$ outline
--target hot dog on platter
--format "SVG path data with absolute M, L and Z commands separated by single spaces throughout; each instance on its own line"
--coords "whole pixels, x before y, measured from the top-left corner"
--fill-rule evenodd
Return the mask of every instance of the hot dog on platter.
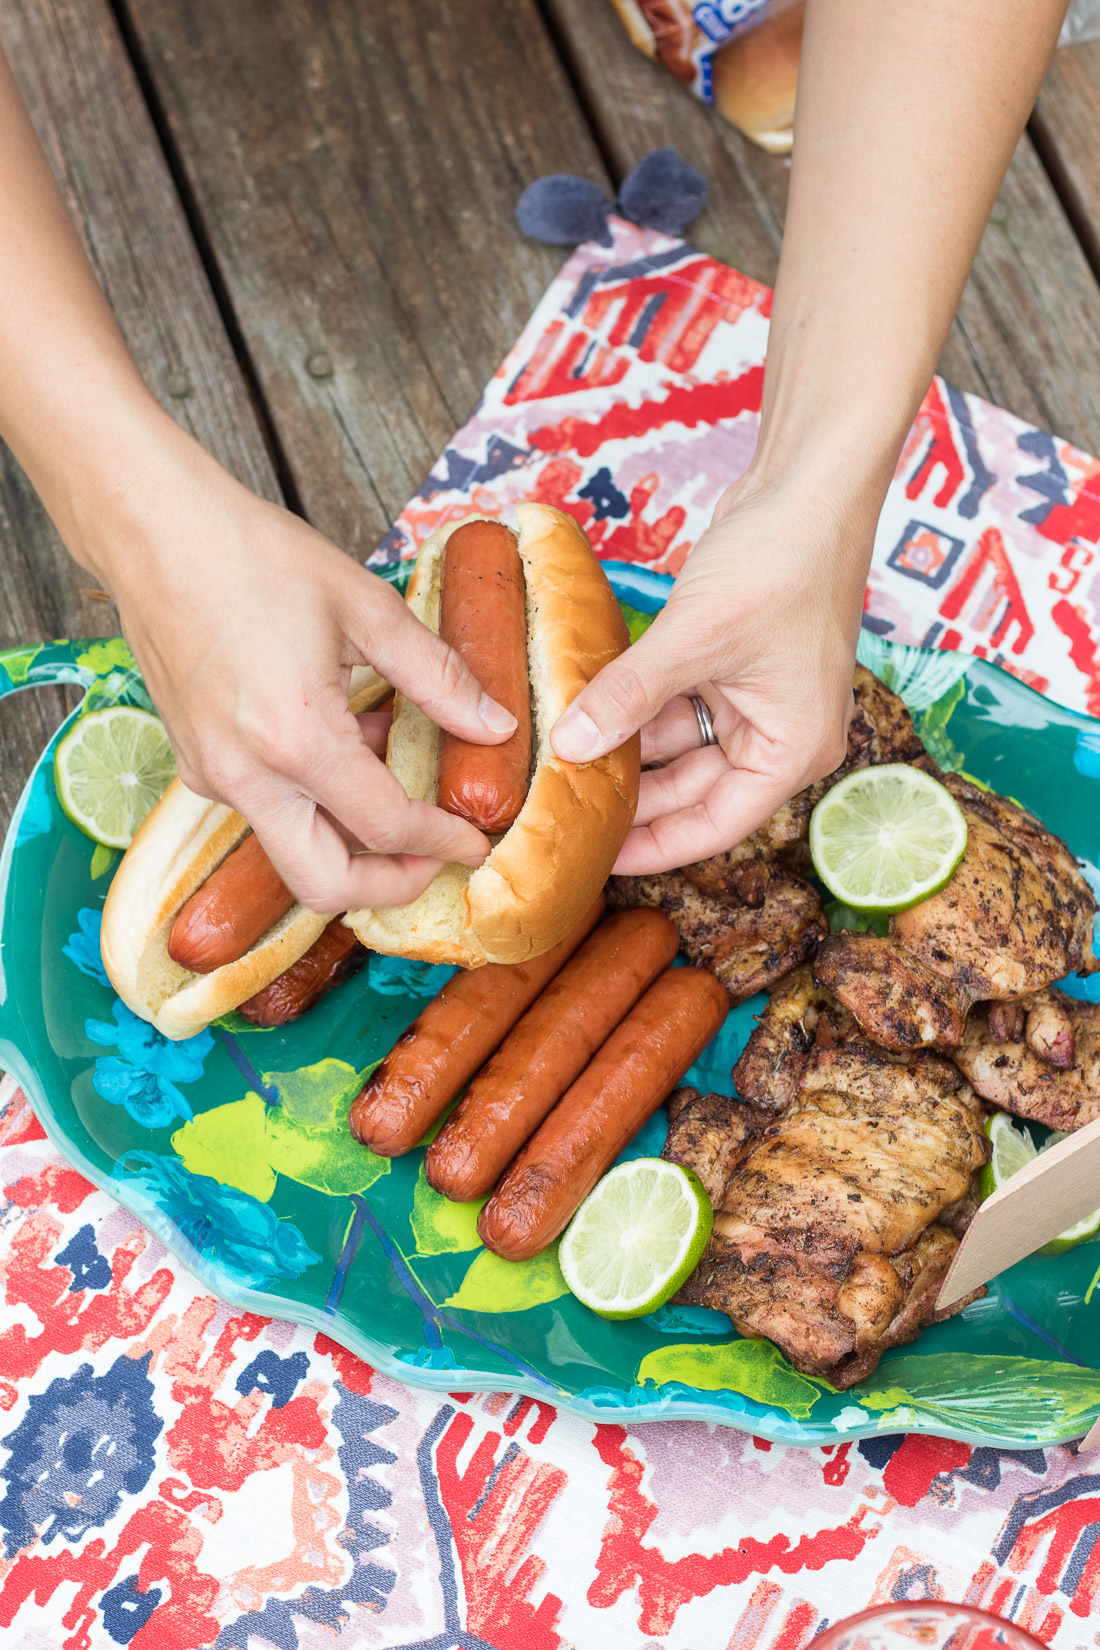
M 171 1040 L 185 1039 L 263 990 L 313 948 L 332 920 L 290 899 L 244 819 L 232 808 L 196 795 L 175 778 L 139 828 L 112 881 L 104 907 L 100 948 L 107 975 L 124 1004 Z M 349 687 L 349 707 L 355 714 L 378 707 L 392 691 L 372 668 L 355 667 Z M 173 958 L 169 944 L 177 921 L 194 898 L 189 921 L 180 929 L 190 943 L 189 968 Z M 268 927 L 254 936 L 256 903 L 263 905 Z M 271 914 L 281 899 L 290 901 L 278 916 Z M 209 972 L 193 966 L 214 958 Z
M 512 1163 L 478 1218 L 478 1232 L 486 1246 L 507 1260 L 519 1261 L 533 1257 L 560 1235 L 585 1198 L 618 1155 L 669 1095 L 724 1022 L 729 1008 L 727 995 L 715 976 L 699 967 L 671 968 L 662 974 L 610 1036 Z
M 398 1156 L 412 1149 L 461 1091 L 599 921 L 605 907 L 602 892 L 582 919 L 558 944 L 534 959 L 515 965 L 490 965 L 457 973 L 401 1036 L 352 1104 L 348 1123 L 355 1137 L 381 1156 Z
M 603 887 L 634 816 L 640 773 L 638 737 L 590 765 L 568 764 L 554 756 L 548 739 L 554 723 L 585 685 L 629 644 L 626 627 L 612 590 L 578 523 L 547 504 L 518 504 L 514 545 L 523 569 L 526 658 L 533 749 L 525 798 L 514 795 L 518 759 L 511 739 L 500 747 L 442 745 L 438 728 L 413 704 L 398 693 L 386 761 L 410 796 L 464 812 L 472 797 L 500 825 L 518 799 L 520 809 L 479 868 L 448 864 L 420 898 L 406 906 L 349 912 L 345 920 L 366 946 L 386 954 L 465 966 L 523 962 L 550 949 L 576 926 Z M 500 523 L 491 524 L 496 548 L 485 546 L 485 518 L 473 517 L 441 529 L 422 545 L 406 597 L 411 611 L 435 632 L 447 618 L 451 640 L 465 652 L 459 631 L 471 623 L 478 648 L 491 659 L 513 692 L 520 649 L 514 573 L 500 557 Z M 457 568 L 459 619 L 452 616 L 444 585 Z M 469 557 L 448 555 L 450 541 L 461 547 L 460 533 L 470 542 Z M 484 594 L 476 594 L 479 569 Z
M 510 1163 L 631 1008 L 676 955 L 680 936 L 666 914 L 644 908 L 616 912 L 600 925 L 548 985 L 477 1076 L 427 1152 L 425 1167 L 428 1184 L 454 1201 L 468 1201 L 487 1195 Z

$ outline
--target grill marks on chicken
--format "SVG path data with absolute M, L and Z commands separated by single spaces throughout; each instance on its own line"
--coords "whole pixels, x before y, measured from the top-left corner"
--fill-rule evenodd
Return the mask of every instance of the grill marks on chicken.
M 733 1006 L 768 987 L 812 954 L 828 929 L 819 896 L 806 882 L 783 866 L 771 867 L 764 897 L 760 905 L 746 905 L 702 891 L 677 871 L 638 877 L 613 877 L 608 886 L 608 905 L 613 909 L 643 905 L 665 910 L 678 929 L 683 949 L 692 962 L 708 968 L 725 986 Z
M 958 1239 L 937 1217 L 960 1208 L 986 1152 L 982 1111 L 971 1089 L 948 1060 L 924 1053 L 899 1061 L 859 1040 L 838 1047 L 813 1046 L 794 1100 L 776 1116 L 748 1104 L 731 1131 L 737 1136 L 722 1155 L 719 1096 L 679 1097 L 663 1155 L 694 1168 L 716 1188 L 719 1174 L 732 1163 L 703 1260 L 677 1298 L 726 1312 L 740 1333 L 770 1337 L 798 1368 L 844 1387 L 868 1374 L 886 1348 L 911 1338 L 933 1317 L 935 1300 Z
M 854 714 L 848 730 L 846 757 L 837 770 L 800 792 L 741 843 L 726 852 L 683 868 L 682 875 L 696 886 L 717 897 L 730 897 L 744 905 L 760 905 L 764 900 L 772 864 L 779 859 L 795 870 L 809 868 L 808 840 L 809 818 L 815 805 L 837 781 L 854 770 L 881 763 L 913 761 L 925 754 L 904 702 L 864 666 L 856 664 L 854 680 Z
M 1004 798 L 981 790 L 954 774 L 942 780 L 967 814 L 968 844 L 962 861 L 946 889 L 891 919 L 889 936 L 837 934 L 823 942 L 814 969 L 817 982 L 830 988 L 873 1040 L 894 1051 L 935 1044 L 949 1048 L 959 1045 L 971 1006 L 981 1000 L 1017 998 L 1040 990 L 1071 971 L 1092 972 L 1098 965 L 1092 950 L 1092 924 L 1097 904 L 1069 849 L 1034 818 Z
M 961 1045 L 953 1053 L 953 1059 L 981 1097 L 991 1105 L 1062 1131 L 1072 1131 L 1100 1118 L 1100 1004 L 1076 1001 L 1053 989 L 1017 1005 L 1022 1010 L 1009 1036 L 999 1035 L 1005 1028 L 994 1011 L 1001 1005 L 991 1004 L 976 1009 L 969 1019 Z M 1052 1062 L 1051 1051 L 1065 1060 L 1068 1026 L 1069 1064 Z
M 802 966 L 789 975 L 774 992 L 732 1074 L 738 1095 L 765 1114 L 783 1110 L 797 1098 L 815 1046 L 836 1046 L 850 1040 L 859 1033 L 854 1019 L 837 1001 L 832 993 L 817 986 L 810 966 Z

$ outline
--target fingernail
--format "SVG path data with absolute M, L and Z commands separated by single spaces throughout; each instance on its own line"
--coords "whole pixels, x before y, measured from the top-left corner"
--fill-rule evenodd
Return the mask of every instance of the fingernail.
M 482 693 L 478 708 L 479 716 L 486 728 L 495 733 L 512 734 L 517 726 L 517 721 L 515 717 L 487 694 Z
M 552 734 L 552 744 L 557 755 L 566 761 L 583 762 L 594 757 L 598 752 L 601 742 L 600 730 L 592 719 L 581 709 L 571 709 L 564 714 L 555 727 Z

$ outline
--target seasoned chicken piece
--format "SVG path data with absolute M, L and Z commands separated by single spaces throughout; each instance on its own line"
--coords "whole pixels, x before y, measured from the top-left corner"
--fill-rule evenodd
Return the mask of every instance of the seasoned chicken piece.
M 677 1091 L 668 1102 L 669 1126 L 664 1155 L 693 1169 L 701 1179 L 713 1206 L 720 1203 L 730 1176 L 753 1140 L 760 1135 L 770 1119 L 767 1114 L 736 1098 L 713 1093 L 701 1096 L 695 1088 L 686 1087 Z
M 1078 1001 L 1052 989 L 1030 1004 L 1023 1026 L 1024 1035 L 1009 1038 L 993 1035 L 993 1005 L 978 1006 L 970 1016 L 961 1045 L 951 1055 L 980 1096 L 993 1106 L 1067 1132 L 1081 1127 L 1100 1116 L 1100 1004 Z M 1069 1025 L 1073 1052 L 1070 1066 L 1059 1066 L 1038 1051 L 1045 1047 L 1052 1026 L 1063 1022 Z M 1034 1031 L 1037 1017 L 1042 1037 Z
M 683 868 L 683 874 L 695 885 L 717 895 L 733 897 L 738 903 L 751 906 L 763 904 L 772 862 L 779 856 L 794 869 L 809 869 L 808 841 L 809 817 L 818 800 L 842 777 L 854 770 L 874 764 L 913 761 L 925 754 L 904 702 L 864 666 L 856 664 L 854 682 L 855 711 L 848 729 L 846 758 L 834 772 L 801 791 L 741 843 L 726 852 Z
M 971 1005 L 982 1000 L 1019 998 L 1042 989 L 1071 971 L 1092 972 L 1098 965 L 1091 943 L 1096 901 L 1068 848 L 1031 816 L 1002 797 L 982 791 L 954 774 L 943 780 L 967 816 L 968 849 L 949 884 L 941 892 L 891 918 L 889 938 L 841 933 L 824 940 L 814 966 L 815 980 L 831 989 L 872 1039 L 893 1051 L 934 1044 L 950 1048 L 959 1044 Z
M 798 1095 L 814 1045 L 839 1045 L 859 1033 L 853 1017 L 838 1003 L 832 993 L 815 985 L 811 968 L 807 965 L 797 968 L 776 986 L 746 1047 L 732 1072 L 734 1084 L 741 1097 L 767 1112 L 783 1111 Z
M 884 1349 L 916 1334 L 934 1313 L 934 1302 L 958 1240 L 938 1217 L 958 1218 L 987 1152 L 981 1104 L 949 1060 L 923 1053 L 898 1060 L 860 1040 L 838 1046 L 814 1046 L 794 1099 L 744 1148 L 744 1133 L 760 1130 L 760 1111 L 743 1122 L 736 1163 L 716 1213 L 712 1236 L 701 1262 L 677 1298 L 726 1312 L 740 1333 L 772 1338 L 797 1367 L 844 1386 L 868 1373 Z M 696 1167 L 689 1111 L 713 1103 L 714 1097 L 682 1105 L 664 1155 Z M 707 1145 L 708 1162 L 716 1162 L 713 1144 Z
M 664 909 L 676 924 L 684 951 L 692 961 L 709 969 L 726 988 L 733 1006 L 764 989 L 811 955 L 827 929 L 820 898 L 807 883 L 783 866 L 773 867 L 764 901 L 760 906 L 746 906 L 702 892 L 677 871 L 638 877 L 613 877 L 608 884 L 608 904 L 614 909 L 643 905 Z

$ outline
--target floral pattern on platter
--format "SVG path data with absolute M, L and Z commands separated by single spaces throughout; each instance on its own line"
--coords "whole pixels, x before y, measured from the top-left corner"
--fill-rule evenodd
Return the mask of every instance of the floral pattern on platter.
M 85 1021 L 85 1034 L 96 1045 L 117 1047 L 119 1055 L 96 1058 L 93 1081 L 97 1093 L 114 1105 L 121 1105 L 136 1122 L 149 1129 L 168 1127 L 176 1118 L 191 1119 L 192 1108 L 177 1086 L 178 1082 L 196 1083 L 202 1076 L 205 1058 L 213 1047 L 213 1037 L 207 1029 L 184 1041 L 170 1041 L 116 998 L 112 1006 L 113 1023 L 90 1018 Z M 64 953 L 81 968 L 89 946 L 81 944 L 82 932 L 71 936 Z
M 115 1169 L 120 1184 L 146 1212 L 154 1228 L 163 1224 L 155 1215 L 165 1215 L 179 1237 L 197 1256 L 216 1262 L 234 1282 L 260 1290 L 280 1278 L 296 1278 L 322 1258 L 311 1249 L 296 1225 L 279 1219 L 266 1204 L 236 1188 L 187 1170 L 178 1157 L 135 1151 L 120 1160 Z

